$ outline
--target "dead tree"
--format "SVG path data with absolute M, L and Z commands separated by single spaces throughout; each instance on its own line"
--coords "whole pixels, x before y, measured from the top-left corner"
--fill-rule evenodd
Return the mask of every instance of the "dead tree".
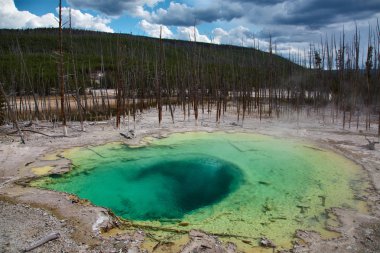
M 5 92 L 3 86 L 3 85 L 0 81 L 0 93 L 3 98 L 4 96 L 4 99 L 6 103 L 9 113 L 12 119 L 13 123 L 16 128 L 21 140 L 21 143 L 24 144 L 25 144 L 24 137 L 22 132 L 20 128 L 19 127 L 17 120 L 16 115 L 13 110 Z
M 6 103 L 4 94 L 0 93 L 0 125 L 4 124 L 5 120 L 6 113 L 5 112 L 5 103 Z
M 371 76 L 371 72 L 373 65 L 372 61 L 373 49 L 372 45 L 369 45 L 368 48 L 367 55 L 367 59 L 365 64 L 366 66 L 366 73 L 367 91 L 367 103 L 366 130 L 368 130 L 370 129 L 371 111 L 371 93 L 370 88 Z
M 60 87 L 61 105 L 61 113 L 63 129 L 63 135 L 67 137 L 67 127 L 65 111 L 65 89 L 63 67 L 64 63 L 63 54 L 63 48 L 62 27 L 63 27 L 62 20 L 62 0 L 59 0 L 59 34 L 58 38 L 59 50 L 59 55 L 58 74 Z
M 162 110 L 161 91 L 161 85 L 163 74 L 163 61 L 162 56 L 163 56 L 162 52 L 163 52 L 162 32 L 162 26 L 160 29 L 160 39 L 159 50 L 160 54 L 159 56 L 158 67 L 157 64 L 157 60 L 156 63 L 156 79 L 155 77 L 156 85 L 156 96 L 157 106 L 158 112 L 159 126 L 161 126 L 162 118 Z
M 117 46 L 117 51 L 118 49 L 117 58 L 117 78 L 116 83 L 117 81 L 116 100 L 117 111 L 116 120 L 116 128 L 119 129 L 120 129 L 121 117 L 122 113 L 122 109 L 123 85 L 122 69 L 123 61 L 122 63 L 123 59 L 121 57 L 121 52 L 119 42 L 119 40 L 118 39 Z
M 376 29 L 377 45 L 377 55 L 375 53 L 375 60 L 377 56 L 377 62 L 375 69 L 377 69 L 377 82 L 379 82 L 380 80 L 380 66 L 379 68 L 380 60 L 380 27 L 378 19 L 377 21 Z M 380 136 L 380 108 L 379 106 L 378 115 L 378 136 Z M 379 95 L 378 93 L 378 99 L 380 96 L 380 94 Z M 380 92 L 380 90 L 379 89 L 379 94 Z M 378 101 L 377 99 L 376 101 Z
M 73 52 L 72 53 L 72 60 L 74 76 L 74 80 L 76 91 L 76 97 L 75 97 L 79 114 L 80 125 L 81 127 L 81 131 L 85 131 L 84 123 L 83 108 L 81 100 L 81 96 L 79 91 L 78 78 L 76 69 L 76 65 Z

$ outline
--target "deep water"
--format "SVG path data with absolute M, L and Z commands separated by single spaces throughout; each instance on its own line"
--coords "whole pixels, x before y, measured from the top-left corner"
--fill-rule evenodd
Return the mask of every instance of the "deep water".
M 325 235 L 330 235 L 324 225 L 333 223 L 327 210 L 332 207 L 342 207 L 362 210 L 363 203 L 355 197 L 363 193 L 366 186 L 362 177 L 360 168 L 350 161 L 332 152 L 317 148 L 310 144 L 267 136 L 239 133 L 218 133 L 195 133 L 173 134 L 164 139 L 146 138 L 146 146 L 132 147 L 117 143 L 94 147 L 75 148 L 65 152 L 64 156 L 72 160 L 73 168 L 71 172 L 60 176 L 47 177 L 35 182 L 35 186 L 73 193 L 98 205 L 110 208 L 118 215 L 145 224 L 167 227 L 174 227 L 180 220 L 189 224 L 189 228 L 201 229 L 213 233 L 225 233 L 255 238 L 265 235 L 280 244 L 289 243 L 297 228 L 317 231 Z
M 174 158 L 169 158 L 164 161 L 157 162 L 134 173 L 127 169 L 123 171 L 122 179 L 124 184 L 131 186 L 131 194 L 127 194 L 129 198 L 123 198 L 125 210 L 123 216 L 133 219 L 143 219 L 180 218 L 187 213 L 202 207 L 216 203 L 226 196 L 237 187 L 241 177 L 240 172 L 237 167 L 232 164 L 216 158 L 199 154 L 197 155 L 180 155 Z M 139 203 L 144 202 L 142 210 Z

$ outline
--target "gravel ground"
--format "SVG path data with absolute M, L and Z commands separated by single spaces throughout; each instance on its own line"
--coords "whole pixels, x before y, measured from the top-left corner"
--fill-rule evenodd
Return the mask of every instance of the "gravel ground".
M 22 204 L 12 204 L 4 201 L 0 201 L 0 252 L 19 252 L 31 246 L 35 242 L 48 235 L 56 232 L 60 234 L 59 238 L 51 241 L 36 249 L 32 252 L 78 252 L 85 249 L 87 247 L 79 245 L 70 238 L 73 228 L 64 221 L 59 220 L 42 209 L 35 208 Z

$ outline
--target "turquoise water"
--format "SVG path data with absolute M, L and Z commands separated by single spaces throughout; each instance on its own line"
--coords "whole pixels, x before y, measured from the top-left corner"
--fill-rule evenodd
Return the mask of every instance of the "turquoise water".
M 279 244 L 286 244 L 291 241 L 296 229 L 313 230 L 328 235 L 325 225 L 328 218 L 325 210 L 334 207 L 342 207 L 360 210 L 364 204 L 354 196 L 361 194 L 366 187 L 360 168 L 350 161 L 332 152 L 314 147 L 312 144 L 266 136 L 241 133 L 201 133 L 173 134 L 163 139 L 146 138 L 145 145 L 138 147 L 130 147 L 119 143 L 115 143 L 94 147 L 77 148 L 66 151 L 63 155 L 72 160 L 73 167 L 72 171 L 61 176 L 50 176 L 35 182 L 36 186 L 72 193 L 89 200 L 94 204 L 110 208 L 115 214 L 142 224 L 163 227 L 176 227 L 179 221 L 189 223 L 188 229 L 202 229 L 211 233 L 225 233 L 256 238 L 265 235 Z

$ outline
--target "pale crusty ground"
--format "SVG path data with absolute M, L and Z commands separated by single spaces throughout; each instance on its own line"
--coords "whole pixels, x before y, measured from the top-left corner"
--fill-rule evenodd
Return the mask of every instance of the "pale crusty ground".
M 373 140 L 377 140 L 377 125 L 373 125 L 371 131 L 366 132 L 361 125 L 358 132 L 353 124 L 351 129 L 343 130 L 340 122 L 336 120 L 333 124 L 326 111 L 325 117 L 314 115 L 312 111 L 299 115 L 285 115 L 280 118 L 261 119 L 247 117 L 243 124 L 237 121 L 235 113 L 226 113 L 219 124 L 215 124 L 215 114 L 200 116 L 197 125 L 193 118 L 183 120 L 183 116 L 180 112 L 176 113 L 175 123 L 171 123 L 170 114 L 166 112 L 161 127 L 158 126 L 156 110 L 152 110 L 137 117 L 136 123 L 131 122 L 129 129 L 134 129 L 137 137 L 132 140 L 127 140 L 118 133 L 127 132 L 126 121 L 121 130 L 114 129 L 114 121 L 86 123 L 86 132 L 79 132 L 79 123 L 69 123 L 69 137 L 60 137 L 62 128 L 53 128 L 50 122 L 36 122 L 27 129 L 58 137 L 52 138 L 30 132 L 25 132 L 26 145 L 20 144 L 17 135 L 4 135 L 15 130 L 8 126 L 0 126 L 0 252 L 19 252 L 30 244 L 52 232 L 59 232 L 61 237 L 44 245 L 32 252 L 145 252 L 140 248 L 146 237 L 145 232 L 138 230 L 127 235 L 116 234 L 106 238 L 100 236 L 100 229 L 106 230 L 119 224 L 106 209 L 94 206 L 67 194 L 27 187 L 25 182 L 36 175 L 31 170 L 36 167 L 53 166 L 52 172 L 59 173 L 69 170 L 71 162 L 60 157 L 44 159 L 44 155 L 61 151 L 76 146 L 97 145 L 109 142 L 120 141 L 129 144 L 138 144 L 144 136 L 163 137 L 173 132 L 196 131 L 225 131 L 248 132 L 306 140 L 339 153 L 356 162 L 363 167 L 363 174 L 367 175 L 372 188 L 368 194 L 369 214 L 360 214 L 351 210 L 335 209 L 334 212 L 342 223 L 338 230 L 342 235 L 339 239 L 322 240 L 319 235 L 309 231 L 297 231 L 294 248 L 288 252 L 380 252 L 380 144 L 374 152 L 367 149 L 364 134 Z M 194 231 L 190 233 L 188 243 L 180 249 L 166 245 L 162 247 L 157 242 L 154 252 L 238 252 L 233 244 L 223 244 L 216 238 L 200 232 Z M 253 248 L 246 252 L 272 252 L 272 249 L 261 249 Z

